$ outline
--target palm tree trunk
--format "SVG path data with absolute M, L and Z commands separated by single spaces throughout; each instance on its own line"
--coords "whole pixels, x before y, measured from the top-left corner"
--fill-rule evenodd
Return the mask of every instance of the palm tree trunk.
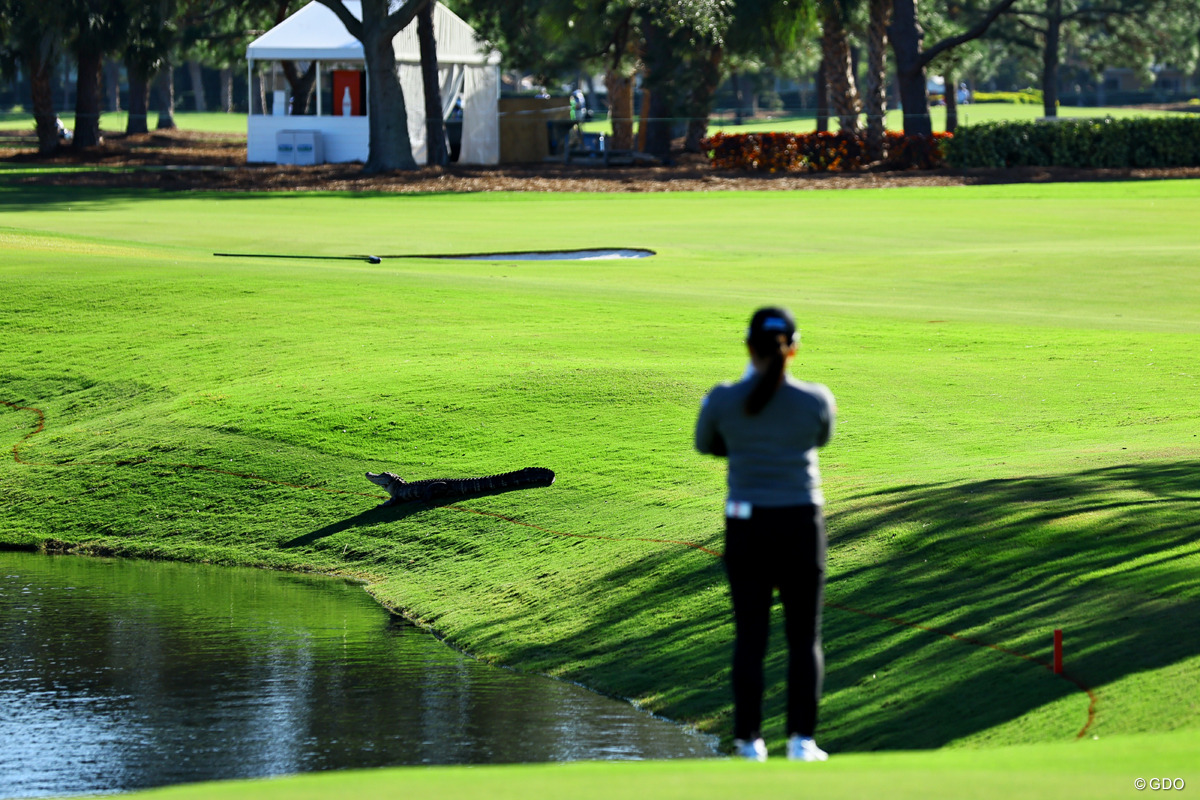
M 856 134 L 859 130 L 859 115 L 861 108 L 854 75 L 850 47 L 839 0 L 823 0 L 821 7 L 822 29 L 822 50 L 826 66 L 826 74 L 832 106 L 838 116 L 841 131 Z
M 1043 111 L 1045 117 L 1052 118 L 1057 117 L 1058 97 L 1058 74 L 1062 16 L 1062 0 L 1047 0 L 1046 28 L 1044 38 L 1043 67 L 1042 73 Z
M 895 60 L 904 124 L 904 132 L 908 135 L 932 135 L 932 126 L 929 114 L 925 67 L 922 58 L 922 41 L 923 33 L 917 18 L 917 0 L 893 0 L 893 19 L 888 31 Z
M 424 97 L 427 149 L 427 164 L 431 166 L 446 166 L 449 162 L 449 147 L 443 113 L 434 25 L 434 16 L 435 2 L 429 2 L 417 15 L 417 19 Z
M 874 162 L 880 161 L 885 157 L 884 146 L 884 135 L 886 127 L 887 98 L 886 93 L 887 47 L 887 28 L 891 20 L 892 8 L 891 0 L 870 0 L 869 13 L 867 86 L 865 101 L 865 108 L 867 116 L 866 141 L 868 160 Z

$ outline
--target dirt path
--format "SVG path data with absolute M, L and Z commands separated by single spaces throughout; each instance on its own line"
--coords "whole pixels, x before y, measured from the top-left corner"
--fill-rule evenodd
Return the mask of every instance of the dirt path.
M 129 136 L 110 133 L 102 146 L 81 153 L 68 149 L 49 158 L 39 158 L 33 148 L 12 150 L 0 162 L 14 166 L 93 166 L 96 170 L 14 175 L 4 180 L 15 184 L 83 187 L 148 188 L 182 191 L 367 191 L 396 193 L 516 191 L 563 192 L 633 192 L 747 190 L 803 190 L 1059 182 L 1066 181 L 1113 181 L 1200 178 L 1200 168 L 1161 169 L 1083 170 L 1063 168 L 1019 168 L 1004 170 L 950 170 L 832 174 L 777 174 L 715 170 L 701 156 L 683 155 L 671 166 L 606 167 L 546 163 L 489 167 L 456 166 L 365 176 L 359 164 L 330 164 L 308 167 L 245 164 L 245 137 L 178 131 Z M 0 138 L 29 138 L 28 131 L 0 131 Z

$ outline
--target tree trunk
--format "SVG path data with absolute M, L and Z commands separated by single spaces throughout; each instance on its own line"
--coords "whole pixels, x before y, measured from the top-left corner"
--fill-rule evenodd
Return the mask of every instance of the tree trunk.
M 952 67 L 948 66 L 943 69 L 944 91 L 944 99 L 946 111 L 946 121 L 945 128 L 946 132 L 953 133 L 956 129 L 958 123 L 957 112 L 957 80 Z
M 174 103 L 174 73 L 173 66 L 165 63 L 154 82 L 154 90 L 157 101 L 158 119 L 155 130 L 176 130 L 177 126 L 173 117 Z
M 861 106 L 857 90 L 847 32 L 845 28 L 840 0 L 823 0 L 821 5 L 822 33 L 822 51 L 825 63 L 831 103 L 838 117 L 841 131 L 853 134 L 859 132 L 859 117 Z
M 609 149 L 626 150 L 633 150 L 633 77 L 622 75 L 615 71 L 610 70 L 605 73 L 605 84 L 608 92 L 609 116 L 612 129 L 612 138 Z
M 893 0 L 893 20 L 888 30 L 896 65 L 904 123 L 904 132 L 908 135 L 932 135 L 932 126 L 929 113 L 925 66 L 922 57 L 922 41 L 924 35 L 917 18 L 917 0 Z
M 826 62 L 823 57 L 819 63 L 814 78 L 816 93 L 816 132 L 829 132 L 829 98 L 828 81 L 826 77 Z
M 891 0 L 870 0 L 869 12 L 867 87 L 864 107 L 867 115 L 866 142 L 868 161 L 879 162 L 885 157 L 884 144 L 886 125 L 887 99 L 886 95 L 887 47 L 887 27 L 890 22 L 892 10 Z
M 295 61 L 282 61 L 281 65 L 291 93 L 291 104 L 290 115 L 308 115 L 313 104 L 317 67 L 316 61 L 309 62 L 309 66 L 301 73 Z
M 1042 73 L 1043 107 L 1044 117 L 1056 119 L 1058 103 L 1058 73 L 1062 18 L 1062 0 L 1047 0 L 1047 24 L 1044 37 L 1043 68 Z
M 47 155 L 57 151 L 59 144 L 57 125 L 57 116 L 54 109 L 53 94 L 53 77 L 54 69 L 52 60 L 42 60 L 36 50 L 28 56 L 26 63 L 30 75 L 31 103 L 38 142 L 38 151 L 40 155 Z
M 148 117 L 151 79 L 127 63 L 126 65 L 129 85 L 129 110 L 126 129 L 126 134 L 144 134 L 148 132 Z
M 759 110 L 758 101 L 758 97 L 753 76 L 744 72 L 740 74 L 741 90 L 741 96 L 743 100 L 745 113 L 752 119 L 756 117 Z
M 207 105 L 204 89 L 202 71 L 200 63 L 194 59 L 190 59 L 187 63 L 191 85 L 193 93 L 194 107 L 196 112 L 207 112 Z
M 108 112 L 121 112 L 120 83 L 120 67 L 118 62 L 111 60 L 107 60 L 104 65 L 104 76 L 106 105 Z
M 396 60 L 391 37 L 384 33 L 382 21 L 367 22 L 372 14 L 387 14 L 388 3 L 363 2 L 364 52 L 368 78 L 369 155 L 363 171 L 372 174 L 396 170 L 415 170 L 417 166 L 412 154 L 411 142 L 408 131 L 406 106 L 396 67 Z
M 734 93 L 735 112 L 734 117 L 734 125 L 741 126 L 744 122 L 744 108 L 743 87 L 741 79 L 741 73 L 735 70 L 731 72 L 731 82 Z
M 446 166 L 449 162 L 449 147 L 443 114 L 434 23 L 435 2 L 430 2 L 417 14 L 418 36 L 420 51 L 426 123 L 427 165 L 434 166 Z
M 95 146 L 101 143 L 100 128 L 100 116 L 102 108 L 102 53 L 97 49 L 86 46 L 80 46 L 76 53 L 78 68 L 76 89 L 75 128 L 73 144 L 77 148 L 85 148 Z
M 684 150 L 690 153 L 701 153 L 701 143 L 706 137 L 714 97 L 720 82 L 721 74 L 720 67 L 724 49 L 718 44 L 711 44 L 708 56 L 702 63 L 699 79 L 694 82 L 692 92 L 689 98 L 689 118 Z
M 671 51 L 670 32 L 656 24 L 650 23 L 644 32 L 643 64 L 647 73 L 643 83 L 644 91 L 649 91 L 648 118 L 644 118 L 642 127 L 645 141 L 644 151 L 664 159 L 669 157 L 672 134 L 673 99 L 672 72 L 677 63 Z
M 223 112 L 228 113 L 232 113 L 234 109 L 233 92 L 233 70 L 229 67 L 225 67 L 220 70 L 221 102 L 221 107 Z
M 643 76 L 641 99 L 641 106 L 639 112 L 639 119 L 637 139 L 637 150 L 645 153 L 648 133 L 648 124 L 651 111 L 651 91 Z
M 251 106 L 250 113 L 254 114 L 253 102 L 257 98 L 259 113 L 266 115 L 268 113 L 266 95 L 266 86 L 261 74 L 257 71 L 252 75 L 253 87 L 251 94 Z
M 646 125 L 646 138 L 645 151 L 664 160 L 669 159 L 672 137 L 672 108 L 669 101 L 669 97 L 665 91 L 654 91 L 650 93 L 649 118 Z

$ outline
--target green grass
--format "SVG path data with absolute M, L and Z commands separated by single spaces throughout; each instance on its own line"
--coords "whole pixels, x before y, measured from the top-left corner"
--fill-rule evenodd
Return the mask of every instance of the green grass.
M 180 130 L 246 136 L 247 118 L 245 113 L 200 112 L 176 111 L 174 117 L 177 126 Z M 27 130 L 32 133 L 34 129 L 33 115 L 20 111 L 0 112 L 0 128 Z M 101 131 L 125 132 L 128 118 L 128 112 L 106 112 L 101 115 Z M 66 127 L 74 129 L 74 113 L 65 110 L 58 113 Z M 158 119 L 157 112 L 150 112 L 148 123 L 152 131 Z
M 811 132 L 816 130 L 815 111 L 803 114 L 768 120 L 759 120 L 736 126 L 732 117 L 713 116 L 708 131 L 710 135 L 717 132 L 734 133 L 767 132 Z M 967 125 L 998 121 L 1027 121 L 1042 117 L 1044 112 L 1040 105 L 1024 105 L 999 103 L 959 105 L 958 109 L 959 125 Z M 1060 106 L 1058 114 L 1059 118 L 1121 118 L 1170 115 L 1178 112 L 1122 107 L 1080 107 Z M 945 131 L 946 111 L 944 105 L 930 108 L 932 124 L 935 131 Z M 887 127 L 892 130 L 903 130 L 903 112 L 891 108 L 886 115 Z M 586 123 L 584 127 L 587 132 L 611 134 L 611 127 L 607 120 Z M 838 130 L 838 121 L 834 117 L 831 121 L 831 130 Z
M 0 400 L 44 410 L 47 428 L 33 437 L 34 413 L 0 406 L 0 447 L 33 464 L 0 461 L 0 541 L 30 547 L 53 538 L 78 550 L 334 572 L 369 578 L 374 595 L 484 659 L 568 678 L 728 736 L 729 605 L 719 561 L 676 540 L 720 550 L 723 465 L 690 451 L 691 428 L 702 393 L 743 369 L 740 334 L 755 305 L 780 301 L 795 309 L 805 336 L 796 372 L 831 385 L 841 406 L 840 431 L 823 456 L 832 544 L 825 630 L 828 670 L 819 739 L 833 752 L 1050 743 L 1148 733 L 1200 729 L 1200 545 L 1194 507 L 1200 495 L 1200 417 L 1194 356 L 1200 304 L 1192 221 L 1200 214 L 1200 182 L 1171 182 L 666 195 L 195 195 L 1 186 Z M 379 494 L 361 472 L 387 468 L 409 478 L 484 474 L 527 466 L 555 468 L 555 487 L 485 497 L 452 506 L 374 510 Z M 212 258 L 211 252 L 374 253 L 466 252 L 617 245 L 653 247 L 656 258 L 632 262 L 532 263 L 298 261 Z M 769 657 L 768 741 L 782 746 L 782 651 Z M 1065 629 L 1068 673 L 1098 697 L 1091 724 L 1087 694 L 1046 670 L 1053 628 Z
M 245 136 L 247 128 L 246 113 L 176 111 L 174 117 L 179 130 L 228 134 L 232 137 Z M 1001 120 L 1030 120 L 1043 116 L 1041 106 L 1008 104 L 977 104 L 959 106 L 959 123 L 964 125 Z M 731 132 L 789 131 L 808 132 L 815 130 L 815 114 L 810 113 L 791 117 L 734 125 L 732 119 L 714 116 L 709 127 L 710 134 L 720 131 Z M 1118 118 L 1167 115 L 1177 112 L 1117 107 L 1064 107 L 1059 108 L 1059 117 L 1110 117 Z M 0 111 L 0 128 L 33 131 L 34 123 L 30 113 Z M 100 119 L 103 131 L 124 132 L 127 122 L 127 112 L 105 112 Z M 945 107 L 932 107 L 931 114 L 935 130 L 945 130 Z M 585 131 L 611 134 L 611 127 L 606 119 L 584 124 Z M 889 129 L 903 130 L 903 116 L 899 110 L 891 110 L 887 117 Z M 74 128 L 74 114 L 64 110 L 59 114 L 67 128 Z M 157 120 L 157 115 L 152 111 L 149 122 L 152 129 Z M 838 124 L 833 120 L 833 129 Z
M 311 774 L 284 779 L 181 786 L 135 793 L 130 796 L 150 800 L 188 800 L 192 798 L 316 800 L 333 796 L 452 800 L 471 800 L 482 796 L 516 800 L 535 797 L 567 797 L 590 800 L 632 797 L 675 799 L 746 797 L 776 798 L 817 797 L 833 800 L 879 797 L 919 800 L 941 796 L 973 800 L 1084 798 L 1125 798 L 1137 795 L 1136 780 L 1183 779 L 1185 793 L 1197 779 L 1194 757 L 1200 736 L 1191 731 L 1187 734 L 1122 737 L 1085 743 L 998 748 L 992 750 L 846 755 L 818 765 L 769 762 L 765 765 L 713 761 L 492 766 L 468 768 L 414 768 Z

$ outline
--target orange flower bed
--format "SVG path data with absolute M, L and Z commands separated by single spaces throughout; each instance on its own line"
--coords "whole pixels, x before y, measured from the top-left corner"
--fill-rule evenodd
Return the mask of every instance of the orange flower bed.
M 708 153 L 713 166 L 720 169 L 745 170 L 771 172 L 846 172 L 862 170 L 867 165 L 865 139 L 862 135 L 826 132 L 806 133 L 762 133 L 731 134 L 718 133 L 702 142 L 702 146 Z M 883 164 L 890 169 L 933 169 L 945 166 L 944 143 L 951 135 L 944 133 L 935 133 L 931 136 L 911 136 L 888 130 L 885 134 Z

